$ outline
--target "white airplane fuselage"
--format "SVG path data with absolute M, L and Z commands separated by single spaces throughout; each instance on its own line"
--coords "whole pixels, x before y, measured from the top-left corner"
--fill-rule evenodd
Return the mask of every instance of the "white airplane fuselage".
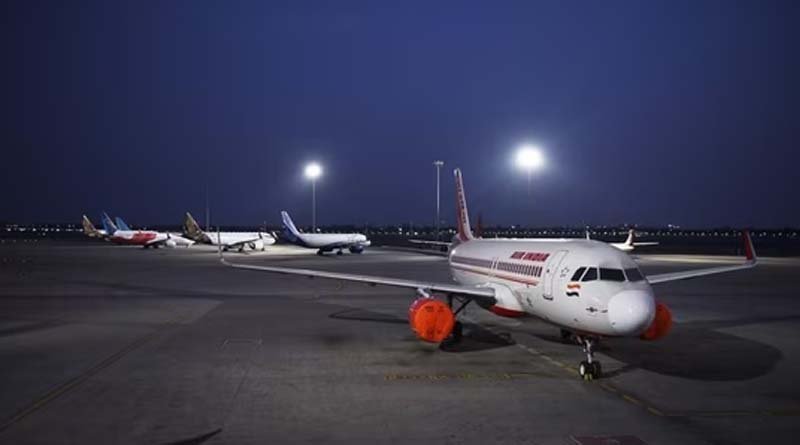
M 509 317 L 532 315 L 570 331 L 601 336 L 636 336 L 645 331 L 654 319 L 656 304 L 651 286 L 642 276 L 636 264 L 628 255 L 603 242 L 578 239 L 545 240 L 473 239 L 457 245 L 448 256 L 453 279 L 461 284 L 494 288 L 497 304 L 489 309 L 496 314 Z M 597 276 L 587 271 L 593 267 Z M 581 267 L 585 270 L 574 277 Z
M 302 233 L 297 236 L 307 247 L 320 248 L 332 245 L 361 244 L 368 247 L 369 243 L 365 235 L 355 233 L 343 234 L 310 233 Z
M 254 250 L 263 250 L 265 246 L 274 244 L 275 240 L 271 235 L 254 232 L 207 232 L 208 241 L 213 245 L 234 246 L 243 244 Z

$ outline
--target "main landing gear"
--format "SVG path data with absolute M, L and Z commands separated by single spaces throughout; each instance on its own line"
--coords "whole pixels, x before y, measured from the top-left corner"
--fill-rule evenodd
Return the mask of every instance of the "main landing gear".
M 447 303 L 449 307 L 453 312 L 454 317 L 457 317 L 460 312 L 466 308 L 472 300 L 468 298 L 463 299 L 449 295 L 447 297 Z M 448 345 L 453 345 L 461 341 L 463 334 L 463 324 L 456 319 L 452 330 L 450 336 L 443 342 Z M 454 300 L 461 304 L 456 310 L 453 310 Z
M 588 381 L 600 378 L 602 374 L 601 364 L 597 361 L 593 360 L 593 348 L 598 340 L 589 337 L 579 336 L 578 338 L 583 347 L 586 354 L 587 360 L 580 363 L 579 368 L 579 374 L 582 379 Z

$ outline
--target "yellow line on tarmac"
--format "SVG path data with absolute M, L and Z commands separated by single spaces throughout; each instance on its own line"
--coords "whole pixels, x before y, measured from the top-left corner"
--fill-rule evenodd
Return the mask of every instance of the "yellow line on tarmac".
M 141 346 L 161 332 L 165 328 L 174 324 L 176 318 L 167 322 L 159 328 L 138 338 L 124 348 L 110 356 L 81 374 L 71 379 L 50 391 L 37 399 L 30 405 L 20 411 L 9 420 L 0 425 L 0 433 L 4 432 L 13 425 L 37 411 L 60 396 L 77 387 L 91 377 L 119 360 L 125 355 Z

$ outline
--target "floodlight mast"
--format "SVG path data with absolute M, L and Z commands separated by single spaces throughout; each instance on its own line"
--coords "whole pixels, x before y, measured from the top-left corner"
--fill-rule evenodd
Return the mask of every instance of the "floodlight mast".
M 444 163 L 442 160 L 437 160 L 432 163 L 436 168 L 436 219 L 435 223 L 436 235 L 436 240 L 439 241 L 440 239 L 440 220 L 441 222 L 440 213 L 440 170 Z
M 313 162 L 308 164 L 305 168 L 304 173 L 305 177 L 311 180 L 312 186 L 312 231 L 316 233 L 316 198 L 315 187 L 317 178 L 321 176 L 322 172 L 322 168 L 317 162 Z

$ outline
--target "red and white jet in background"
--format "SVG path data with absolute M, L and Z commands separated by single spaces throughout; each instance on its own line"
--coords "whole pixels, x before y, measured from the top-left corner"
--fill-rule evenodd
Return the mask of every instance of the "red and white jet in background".
M 121 227 L 117 226 L 105 212 L 102 217 L 102 223 L 104 228 L 105 236 L 108 240 L 117 244 L 141 246 L 145 248 L 151 247 L 156 248 L 163 246 L 174 248 L 180 246 L 189 247 L 195 242 L 177 235 L 161 232 L 145 230 L 131 230 L 119 217 L 117 220 Z
M 601 376 L 601 366 L 593 357 L 593 348 L 601 337 L 639 337 L 645 340 L 654 340 L 667 334 L 673 321 L 667 305 L 656 301 L 652 285 L 751 268 L 756 265 L 756 257 L 748 232 L 743 232 L 746 260 L 740 264 L 696 270 L 644 276 L 635 262 L 627 254 L 604 242 L 584 239 L 475 239 L 471 231 L 461 174 L 458 169 L 454 171 L 456 181 L 458 234 L 449 256 L 449 264 L 454 283 L 441 283 L 283 267 L 237 264 L 226 262 L 220 249 L 220 260 L 227 266 L 247 270 L 288 274 L 408 288 L 415 290 L 417 297 L 410 306 L 409 319 L 412 328 L 420 339 L 431 342 L 456 341 L 461 337 L 462 328 L 456 317 L 471 302 L 500 316 L 507 317 L 534 316 L 559 328 L 564 336 L 574 337 L 583 345 L 586 357 L 579 367 L 581 377 L 588 380 Z M 445 300 L 437 299 L 432 295 L 441 295 Z M 454 310 L 454 302 L 460 303 Z

